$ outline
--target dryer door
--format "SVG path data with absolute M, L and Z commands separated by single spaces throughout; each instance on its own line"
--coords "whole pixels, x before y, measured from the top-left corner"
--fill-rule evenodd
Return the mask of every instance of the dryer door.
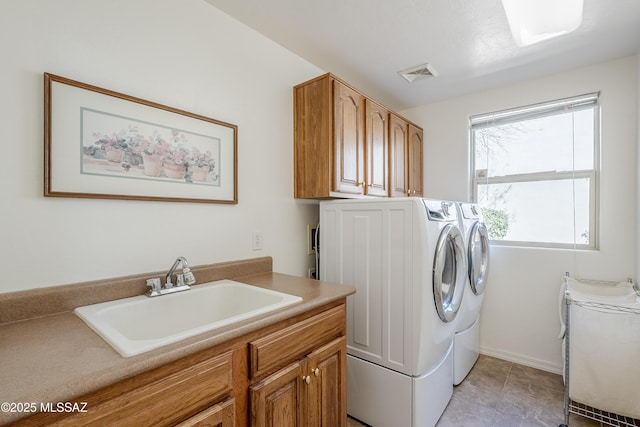
M 467 275 L 466 258 L 464 248 L 464 243 L 462 235 L 458 227 L 452 224 L 447 224 L 443 229 L 439 237 L 434 255 L 433 278 L 433 287 L 434 299 L 437 312 L 440 318 L 444 322 L 451 322 L 456 316 L 461 304 Z
M 481 295 L 485 290 L 489 267 L 489 240 L 487 228 L 483 223 L 478 221 L 473 226 L 469 234 L 468 249 L 468 272 L 471 288 L 474 294 Z

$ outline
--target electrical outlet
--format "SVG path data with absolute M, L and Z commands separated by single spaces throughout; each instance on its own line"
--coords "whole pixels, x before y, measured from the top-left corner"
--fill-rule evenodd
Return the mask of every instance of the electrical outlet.
M 251 236 L 252 246 L 252 250 L 257 251 L 259 250 L 263 250 L 263 233 L 261 232 L 252 232 Z

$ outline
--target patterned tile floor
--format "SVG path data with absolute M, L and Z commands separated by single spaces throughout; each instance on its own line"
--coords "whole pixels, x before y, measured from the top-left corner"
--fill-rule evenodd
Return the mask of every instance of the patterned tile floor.
M 459 386 L 455 387 L 453 396 L 436 427 L 524 427 L 535 426 L 558 427 L 564 420 L 563 385 L 561 376 L 488 356 L 481 355 L 478 361 L 468 376 Z M 581 427 L 600 426 L 600 423 L 572 414 L 569 427 Z M 362 427 L 362 424 L 351 418 L 348 421 L 348 427 Z

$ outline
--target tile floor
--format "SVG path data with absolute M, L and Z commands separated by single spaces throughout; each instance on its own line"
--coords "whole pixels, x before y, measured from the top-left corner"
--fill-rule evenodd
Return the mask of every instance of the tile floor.
M 455 387 L 453 396 L 436 427 L 520 427 L 539 426 L 558 427 L 564 420 L 563 385 L 561 376 L 488 356 L 481 355 L 478 361 L 468 376 L 459 386 Z M 571 414 L 570 427 L 600 426 L 600 423 L 575 415 Z M 348 419 L 348 427 L 362 427 L 362 424 L 353 419 Z

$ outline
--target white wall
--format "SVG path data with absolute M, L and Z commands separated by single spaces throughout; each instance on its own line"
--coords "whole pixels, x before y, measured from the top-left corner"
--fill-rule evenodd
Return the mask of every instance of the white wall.
M 306 253 L 306 224 L 318 221 L 317 206 L 293 199 L 292 86 L 323 72 L 201 0 L 25 0 L 0 2 L 0 52 L 2 56 L 0 87 L 0 144 L 4 158 L 0 174 L 0 249 L 1 292 L 63 284 L 168 269 L 175 258 L 183 254 L 193 265 L 272 255 L 275 271 L 303 276 L 313 261 Z M 49 72 L 238 125 L 238 205 L 43 198 L 43 72 Z M 252 251 L 250 244 L 251 231 L 264 232 L 264 251 Z
M 636 155 L 637 135 L 638 61 L 636 57 L 629 57 L 511 86 L 422 106 L 401 113 L 423 126 L 425 131 L 425 189 L 427 197 L 462 200 L 470 200 L 468 117 L 472 115 L 597 91 L 601 91 L 602 121 L 600 195 L 600 245 L 597 251 L 556 250 L 492 246 L 490 274 L 481 320 L 481 346 L 484 353 L 557 372 L 561 371 L 562 361 L 559 339 L 558 298 L 561 276 L 567 271 L 578 277 L 608 280 L 622 280 L 635 274 L 636 198 Z M 539 209 L 554 209 L 541 200 Z
M 636 157 L 636 165 L 640 165 L 640 51 L 638 51 L 637 56 L 637 98 L 636 103 L 638 116 L 637 117 L 637 134 Z M 635 278 L 636 282 L 640 281 L 640 227 L 636 227 L 636 263 Z M 640 224 L 640 168 L 636 167 L 636 224 Z

